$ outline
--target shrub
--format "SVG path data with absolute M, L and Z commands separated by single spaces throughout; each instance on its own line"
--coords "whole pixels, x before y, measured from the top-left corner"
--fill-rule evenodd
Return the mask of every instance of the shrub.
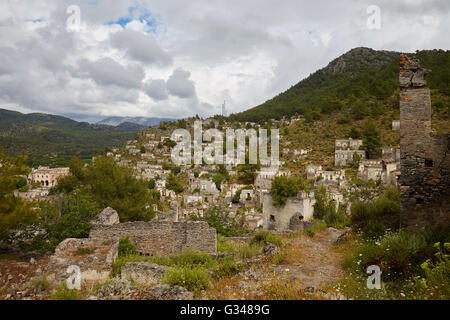
M 370 265 L 379 265 L 386 279 L 405 279 L 420 271 L 420 262 L 425 260 L 427 256 L 425 248 L 430 245 L 427 244 L 424 236 L 420 233 L 410 234 L 403 230 L 387 234 L 383 238 L 377 242 L 366 242 L 358 247 L 354 255 L 354 261 L 358 263 L 361 267 L 361 271 L 365 270 Z
M 310 237 L 312 237 L 317 233 L 321 231 L 326 229 L 327 227 L 326 223 L 320 220 L 316 220 L 318 221 L 315 221 L 313 226 L 305 231 L 306 232 L 304 233 Z
M 198 294 L 200 290 L 206 289 L 210 282 L 211 278 L 203 267 L 181 266 L 177 266 L 170 269 L 165 275 L 163 282 L 170 285 L 177 285 L 182 286 L 191 291 Z
M 93 252 L 91 248 L 89 247 L 78 247 L 76 253 L 76 255 L 84 255 L 91 254 Z
M 400 204 L 398 191 L 392 188 L 388 188 L 382 196 L 370 202 L 356 202 L 352 204 L 351 211 L 351 223 L 358 229 L 368 233 L 365 237 L 367 238 L 380 236 L 384 233 L 382 225 L 389 224 L 395 227 L 398 223 L 400 212 Z
M 131 235 L 126 235 L 128 236 L 121 237 L 119 240 L 119 256 L 135 255 L 137 253 L 136 246 L 129 240 L 130 236 Z
M 219 264 L 215 270 L 215 273 L 216 277 L 220 278 L 225 277 L 229 277 L 233 276 L 237 274 L 243 270 L 243 266 L 238 264 L 229 256 L 225 257 L 224 261 Z
M 275 265 L 283 263 L 286 259 L 287 255 L 285 251 L 282 251 L 276 255 L 272 258 L 272 264 L 276 264 Z
M 177 255 L 170 257 L 171 265 L 174 265 L 182 267 L 187 267 L 200 266 L 208 268 L 215 266 L 216 262 L 212 256 L 207 253 L 194 250 L 195 249 L 187 249 Z
M 337 211 L 336 209 L 333 202 L 333 206 L 332 210 L 329 210 L 324 217 L 324 220 L 328 228 L 329 227 L 333 227 L 339 229 L 344 227 L 350 223 L 349 219 L 346 214 L 343 208 L 341 206 Z
M 306 190 L 308 186 L 308 182 L 304 179 L 300 177 L 292 177 L 280 176 L 274 178 L 272 183 L 271 192 L 274 206 L 284 206 L 286 202 L 288 197 L 296 196 L 298 192 L 302 190 Z
M 80 300 L 81 298 L 81 294 L 78 290 L 74 289 L 68 289 L 65 282 L 62 282 L 59 288 L 50 295 L 49 299 L 52 300 Z
M 433 263 L 432 259 L 428 259 L 420 266 L 425 273 L 426 281 L 425 285 L 429 287 L 433 287 L 438 294 L 439 294 L 439 298 L 447 299 L 450 295 L 450 255 L 447 253 L 450 252 L 450 243 L 445 243 L 441 249 L 441 243 L 437 242 L 433 247 L 438 250 L 435 255 L 437 262 Z
M 269 242 L 274 244 L 279 247 L 282 245 L 282 240 L 280 236 L 275 235 L 270 232 L 265 230 L 261 230 L 254 234 L 250 239 L 250 245 L 263 245 Z

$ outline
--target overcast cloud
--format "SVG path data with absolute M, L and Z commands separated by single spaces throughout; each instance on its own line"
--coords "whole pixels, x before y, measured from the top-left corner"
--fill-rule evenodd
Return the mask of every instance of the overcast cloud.
M 450 17 L 450 0 L 354 0 L 305 1 L 295 0 L 229 0 L 225 1 L 203 0 L 188 1 L 152 0 L 46 0 L 2 0 L 0 4 L 0 107 L 25 112 L 44 112 L 68 116 L 80 120 L 97 120 L 109 116 L 138 116 L 185 117 L 197 114 L 205 117 L 220 113 L 222 103 L 226 99 L 228 112 L 238 112 L 259 104 L 285 90 L 340 55 L 355 47 L 363 46 L 378 49 L 408 52 L 425 49 L 449 49 Z M 66 22 L 73 15 L 66 10 L 71 5 L 79 6 L 81 13 L 80 30 L 71 32 L 66 31 Z M 368 29 L 367 24 L 369 5 L 378 5 L 381 11 L 381 29 Z

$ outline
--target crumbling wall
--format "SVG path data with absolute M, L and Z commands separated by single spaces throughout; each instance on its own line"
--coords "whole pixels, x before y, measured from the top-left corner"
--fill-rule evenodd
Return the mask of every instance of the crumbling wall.
M 105 240 L 118 239 L 124 236 L 130 235 L 130 240 L 135 244 L 138 251 L 143 254 L 167 255 L 179 252 L 189 248 L 213 254 L 217 254 L 216 239 L 216 230 L 210 227 L 206 222 L 194 221 L 182 222 L 160 221 L 141 222 L 129 222 L 106 226 L 95 226 L 90 230 L 89 238 L 101 240 Z
M 425 75 L 431 71 L 421 68 L 418 60 L 414 58 L 409 58 L 405 55 L 400 56 L 400 73 L 399 78 L 400 90 L 400 134 L 401 172 L 399 180 L 402 206 L 402 224 L 407 227 L 422 227 L 428 225 L 434 226 L 443 225 L 449 225 L 450 175 L 450 135 L 436 135 L 431 128 L 431 108 L 430 89 L 426 87 Z
M 273 205 L 273 200 L 271 194 L 265 194 L 263 202 L 263 229 L 280 231 L 295 230 L 302 230 L 303 222 L 312 220 L 313 214 L 313 207 L 315 202 L 314 193 L 308 194 L 300 192 L 297 197 L 289 197 L 286 201 L 285 205 L 281 207 L 277 207 Z

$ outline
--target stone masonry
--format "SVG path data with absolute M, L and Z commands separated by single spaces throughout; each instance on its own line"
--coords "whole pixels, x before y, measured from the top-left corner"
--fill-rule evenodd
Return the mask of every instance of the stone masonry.
M 431 128 L 431 108 L 430 89 L 426 87 L 425 75 L 431 71 L 421 67 L 418 59 L 400 55 L 400 73 L 399 78 L 400 90 L 400 135 L 401 169 L 399 181 L 402 206 L 402 225 L 411 228 L 420 228 L 426 226 L 449 225 L 450 197 L 450 134 L 436 135 Z
M 138 221 L 136 222 L 128 222 L 111 225 L 94 225 L 89 234 L 89 238 L 99 240 L 113 240 L 118 239 L 124 236 L 130 235 L 130 240 L 135 244 L 138 251 L 143 254 L 166 255 L 180 252 L 186 249 L 190 248 L 206 252 L 210 254 L 217 254 L 216 239 L 216 230 L 210 227 L 206 222 L 200 221 L 175 222 L 167 221 L 156 221 L 142 222 Z

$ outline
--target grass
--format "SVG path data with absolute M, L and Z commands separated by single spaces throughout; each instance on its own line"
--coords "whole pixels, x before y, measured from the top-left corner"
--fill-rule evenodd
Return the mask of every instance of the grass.
M 272 243 L 278 247 L 282 246 L 282 239 L 281 237 L 270 232 L 265 230 L 263 230 L 256 232 L 250 239 L 250 245 L 264 245 L 267 243 Z
M 207 273 L 205 268 L 201 266 L 177 266 L 170 269 L 165 275 L 163 279 L 163 282 L 170 285 L 177 285 L 182 286 L 189 290 L 197 294 L 202 290 L 206 289 L 210 283 L 211 279 L 210 275 Z
M 59 288 L 50 294 L 49 299 L 50 300 L 81 300 L 81 292 L 75 289 L 68 289 L 65 282 L 62 282 Z
M 33 286 L 34 287 L 36 288 L 40 286 L 44 291 L 48 289 L 49 288 L 51 284 L 50 282 L 44 274 L 43 276 L 41 276 L 32 280 L 32 282 L 31 282 Z
M 326 229 L 327 227 L 326 223 L 320 220 L 316 220 L 313 226 L 305 231 L 304 233 L 308 236 L 310 237 L 314 237 L 315 234 L 320 232 Z
M 80 256 L 85 255 L 91 254 L 94 251 L 89 247 L 80 247 L 78 248 L 77 249 L 77 250 L 75 254 Z

